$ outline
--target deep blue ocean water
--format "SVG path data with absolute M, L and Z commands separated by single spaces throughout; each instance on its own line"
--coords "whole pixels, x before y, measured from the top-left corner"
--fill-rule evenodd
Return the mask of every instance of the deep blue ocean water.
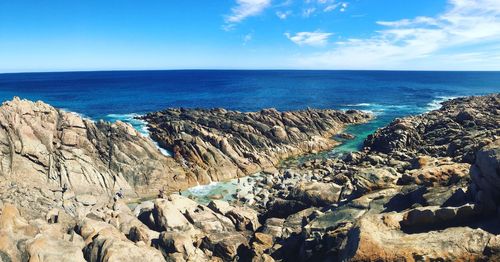
M 436 72 L 392 71 L 273 71 L 175 70 L 173 71 L 123 71 L 101 72 L 35 73 L 0 74 L 0 100 L 10 100 L 14 96 L 35 100 L 41 100 L 57 107 L 76 112 L 93 119 L 104 119 L 110 121 L 121 120 L 130 122 L 139 129 L 144 128 L 140 122 L 132 120 L 132 116 L 171 107 L 196 107 L 207 108 L 220 107 L 243 111 L 253 111 L 271 107 L 281 110 L 291 110 L 308 108 L 358 109 L 371 111 L 377 115 L 377 119 L 366 125 L 349 127 L 348 131 L 356 135 L 357 139 L 346 143 L 339 150 L 351 150 L 357 148 L 366 135 L 397 117 L 422 113 L 439 107 L 439 102 L 454 97 L 495 93 L 500 92 L 500 72 Z

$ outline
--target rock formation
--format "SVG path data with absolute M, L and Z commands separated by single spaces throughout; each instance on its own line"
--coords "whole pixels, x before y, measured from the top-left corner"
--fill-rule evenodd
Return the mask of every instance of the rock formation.
M 476 150 L 493 140 L 500 135 L 499 115 L 500 111 L 500 96 L 497 94 L 485 96 L 460 98 L 444 102 L 442 108 L 419 116 L 407 117 L 396 120 L 386 127 L 381 129 L 367 138 L 365 145 L 375 151 L 386 153 L 397 151 L 409 154 L 416 153 L 439 156 L 448 156 L 459 162 L 473 163 Z
M 299 164 L 282 168 L 273 162 L 251 162 L 255 169 L 245 169 L 239 161 L 249 158 L 281 157 L 321 149 L 330 134 L 345 123 L 364 121 L 358 112 L 344 114 L 333 111 L 324 120 L 300 120 L 315 124 L 314 131 L 303 127 L 305 134 L 286 131 L 287 139 L 279 140 L 268 132 L 259 131 L 285 122 L 270 112 L 246 114 L 220 110 L 187 110 L 185 115 L 170 123 L 164 122 L 157 127 L 157 139 L 164 138 L 177 155 L 177 160 L 161 157 L 149 139 L 138 136 L 129 126 L 119 123 L 114 125 L 83 120 L 81 127 L 75 143 L 64 142 L 63 133 L 73 129 L 61 124 L 66 114 L 45 105 L 16 100 L 3 105 L 3 110 L 13 103 L 26 104 L 39 111 L 16 111 L 3 127 L 2 178 L 0 185 L 0 261 L 310 261 L 496 261 L 500 259 L 500 140 L 498 133 L 500 99 L 498 95 L 464 98 L 446 102 L 442 109 L 425 114 L 396 120 L 367 139 L 364 150 L 347 154 L 341 158 L 309 157 Z M 182 165 L 182 159 L 189 166 L 183 175 L 203 167 L 212 169 L 211 176 L 226 169 L 214 165 L 226 163 L 238 172 L 227 177 L 234 177 L 245 170 L 271 169 L 262 163 L 271 163 L 277 171 L 253 176 L 240 183 L 235 182 L 237 188 L 232 201 L 213 200 L 207 206 L 179 194 L 165 194 L 160 198 L 127 203 L 120 199 L 98 198 L 87 190 L 58 192 L 47 186 L 62 186 L 50 180 L 49 173 L 64 179 L 69 175 L 44 166 L 44 152 L 68 157 L 55 159 L 54 165 L 67 167 L 71 158 L 78 167 L 93 168 L 107 181 L 107 176 L 117 175 L 136 192 L 156 181 L 185 181 L 182 175 L 173 178 L 148 175 L 141 166 L 128 166 L 146 161 L 145 152 L 149 152 L 152 161 L 166 165 L 173 170 Z M 235 153 L 248 150 L 246 155 L 234 155 L 221 150 L 226 142 Z M 31 173 L 5 172 L 21 165 Z M 96 192 L 110 190 L 91 181 L 84 182 L 95 187 Z M 41 137 L 46 131 L 38 133 L 41 127 L 54 133 L 51 139 Z M 291 115 L 318 114 L 322 111 L 301 111 Z M 139 173 L 135 184 L 131 182 L 132 169 Z M 220 126 L 211 122 L 223 119 L 219 114 L 228 114 Z M 322 141 L 307 147 L 302 147 L 306 141 Z M 94 164 L 88 167 L 80 163 L 83 158 Z M 248 147 L 248 139 L 255 139 L 255 148 Z M 283 149 L 286 153 L 280 156 L 273 148 Z M 57 129 L 50 124 L 54 112 Z M 167 112 L 182 114 L 183 110 L 167 110 Z M 38 145 L 34 141 L 54 141 Z M 254 131 L 236 131 L 238 127 Z M 162 120 L 162 113 L 153 113 Z M 297 124 L 289 124 L 301 130 Z
M 279 112 L 274 109 L 266 109 L 259 112 L 244 113 L 222 109 L 205 110 L 201 109 L 170 109 L 148 114 L 141 118 L 147 122 L 153 139 L 172 151 L 176 159 L 185 164 L 197 175 L 199 181 L 218 181 L 264 171 L 271 173 L 275 172 L 280 161 L 286 158 L 306 153 L 312 153 L 329 149 L 338 143 L 330 138 L 335 134 L 340 132 L 346 125 L 366 122 L 371 119 L 371 115 L 358 111 L 352 110 L 344 112 L 332 110 L 314 110 L 310 109 L 301 111 Z
M 87 193 L 94 194 L 113 194 L 121 188 L 128 194 L 143 193 L 157 193 L 159 188 L 166 186 L 176 189 L 196 184 L 195 180 L 190 180 L 183 168 L 170 158 L 163 156 L 149 138 L 145 138 L 130 126 L 119 121 L 113 124 L 102 122 L 95 123 L 71 113 L 56 109 L 42 102 L 33 102 L 16 98 L 0 106 L 0 178 L 13 182 L 29 183 L 33 185 L 43 186 L 55 192 L 67 189 L 66 195 Z

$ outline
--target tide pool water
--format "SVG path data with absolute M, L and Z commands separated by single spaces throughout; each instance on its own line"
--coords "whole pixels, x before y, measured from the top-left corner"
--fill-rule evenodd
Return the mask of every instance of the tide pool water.
M 103 119 L 109 121 L 119 120 L 130 123 L 145 135 L 149 135 L 144 123 L 133 117 L 169 107 L 211 108 L 218 107 L 242 111 L 253 111 L 273 107 L 279 110 L 292 110 L 310 108 L 357 109 L 373 112 L 378 118 L 368 124 L 350 127 L 346 130 L 357 137 L 353 140 L 349 140 L 335 150 L 340 152 L 358 149 L 365 137 L 376 129 L 385 125 L 395 118 L 425 112 L 439 107 L 439 102 L 454 97 L 495 93 L 500 92 L 500 72 L 417 72 L 395 71 L 290 71 L 262 70 L 258 71 L 218 70 L 174 70 L 170 71 L 121 71 L 99 72 L 34 73 L 0 74 L 0 100 L 9 100 L 16 96 L 33 100 L 41 100 L 57 107 L 72 111 L 94 120 Z

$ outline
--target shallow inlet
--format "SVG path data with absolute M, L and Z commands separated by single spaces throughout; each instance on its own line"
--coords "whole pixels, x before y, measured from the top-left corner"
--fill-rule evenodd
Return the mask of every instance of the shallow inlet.
M 442 102 L 455 97 L 437 97 L 423 107 L 393 106 L 383 106 L 376 104 L 371 104 L 365 103 L 353 105 L 348 105 L 346 109 L 352 109 L 365 110 L 375 114 L 375 118 L 366 123 L 347 126 L 343 133 L 354 135 L 354 139 L 347 139 L 336 136 L 331 138 L 341 142 L 341 144 L 332 149 L 314 154 L 308 154 L 287 159 L 281 162 L 280 167 L 284 169 L 299 165 L 309 160 L 335 158 L 342 157 L 347 153 L 361 150 L 365 139 L 379 128 L 386 126 L 397 117 L 419 114 L 439 109 Z M 189 197 L 201 204 L 208 204 L 211 200 L 218 199 L 228 201 L 233 201 L 237 199 L 237 196 L 243 197 L 247 194 L 251 194 L 255 184 L 263 178 L 264 174 L 258 173 L 245 177 L 232 179 L 228 181 L 213 182 L 207 185 L 199 185 L 180 192 L 183 195 Z M 129 123 L 139 130 L 144 135 L 149 135 L 145 122 L 136 118 L 137 114 L 122 115 L 121 121 Z M 164 154 L 171 155 L 166 150 Z
M 232 179 L 228 181 L 214 182 L 207 185 L 199 185 L 188 189 L 181 192 L 181 194 L 194 200 L 201 204 L 207 204 L 214 199 L 218 199 L 228 201 L 233 201 L 239 198 L 253 193 L 256 183 L 263 179 L 265 175 L 261 173 L 257 173 L 246 177 Z M 332 138 L 342 143 L 338 146 L 330 150 L 317 153 L 318 154 L 309 154 L 287 159 L 281 163 L 281 168 L 288 168 L 302 163 L 309 160 L 341 157 L 348 152 L 358 151 L 362 146 L 367 135 L 372 133 L 373 125 L 368 123 L 350 126 L 343 132 L 350 134 L 355 135 L 355 139 L 344 139 L 337 137 Z

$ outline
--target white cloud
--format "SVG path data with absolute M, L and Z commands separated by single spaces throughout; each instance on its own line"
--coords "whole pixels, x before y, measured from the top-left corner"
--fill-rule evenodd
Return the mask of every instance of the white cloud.
M 243 37 L 243 44 L 247 44 L 249 42 L 253 39 L 253 34 L 251 33 L 247 34 Z
M 340 12 L 345 12 L 348 6 L 348 3 L 345 3 L 345 2 L 341 4 Z
M 322 10 L 325 12 L 329 12 L 334 10 L 341 5 L 339 4 L 341 3 L 335 3 L 337 4 L 332 4 L 327 6 Z
M 451 67 L 456 67 L 458 63 L 481 66 L 485 64 L 500 69 L 498 59 L 493 63 L 484 54 L 490 52 L 490 57 L 500 57 L 500 0 L 449 0 L 449 7 L 445 12 L 435 17 L 418 17 L 411 19 L 404 19 L 396 21 L 380 21 L 376 23 L 386 28 L 374 33 L 373 37 L 356 39 L 349 39 L 345 41 L 336 42 L 333 49 L 325 52 L 299 57 L 297 62 L 306 67 L 329 68 L 410 68 L 414 65 L 433 67 L 438 66 L 444 66 L 436 61 L 448 61 Z
M 310 17 L 316 10 L 317 9 L 313 7 L 309 7 L 311 8 L 304 9 L 302 14 L 304 18 L 305 17 Z
M 287 19 L 290 14 L 291 16 L 292 11 L 288 10 L 289 11 L 281 12 L 283 11 L 278 11 L 277 10 L 276 15 L 279 19 L 283 20 Z
M 236 6 L 231 9 L 231 14 L 226 17 L 225 20 L 226 23 L 223 28 L 227 30 L 231 29 L 238 23 L 244 20 L 249 17 L 254 16 L 259 14 L 268 7 L 270 6 L 272 0 L 236 0 Z
M 299 32 L 294 35 L 292 35 L 289 33 L 285 33 L 285 35 L 288 39 L 297 44 L 301 46 L 303 45 L 318 46 L 323 46 L 327 44 L 328 40 L 328 39 L 332 34 L 333 33 L 313 32 Z

